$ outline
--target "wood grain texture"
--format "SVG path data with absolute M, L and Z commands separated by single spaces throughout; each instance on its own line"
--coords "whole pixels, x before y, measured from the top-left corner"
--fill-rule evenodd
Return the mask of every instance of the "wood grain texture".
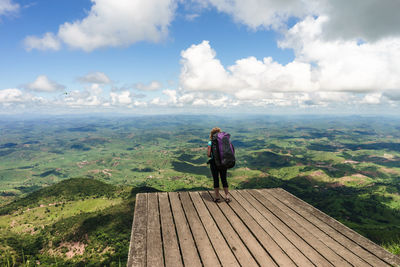
M 259 237 L 260 242 L 265 243 L 263 242 L 272 243 L 268 246 L 275 246 L 274 243 L 282 249 L 286 256 L 279 257 L 281 252 L 276 253 L 270 252 L 275 261 L 280 265 L 285 266 L 290 266 L 294 263 L 291 262 L 287 263 L 286 257 L 290 258 L 296 265 L 301 266 L 312 266 L 312 263 L 283 235 L 267 220 L 257 210 L 249 201 L 244 198 L 236 190 L 231 192 L 231 194 L 234 198 L 242 207 L 242 209 L 248 212 L 253 219 L 260 226 L 258 227 L 256 226 L 257 231 L 262 231 L 258 229 L 261 228 L 270 237 Z M 237 214 L 241 213 L 245 212 L 241 210 L 238 210 Z M 273 248 L 273 250 L 278 250 L 278 248 Z M 264 245 L 265 248 L 268 245 Z
M 193 267 L 198 267 L 202 266 L 196 246 L 194 242 L 192 233 L 190 229 L 184 213 L 178 193 L 172 192 L 173 193 L 168 193 L 170 201 L 175 223 L 176 228 L 178 236 L 179 243 L 181 250 L 184 265 L 188 266 L 189 265 Z M 190 216 L 190 214 L 187 215 Z
M 146 266 L 146 247 L 147 225 L 147 194 L 137 194 L 135 204 L 135 215 L 133 220 L 130 245 L 128 261 L 127 266 L 138 267 Z
M 148 194 L 148 198 L 147 217 L 148 215 L 147 224 L 147 266 L 164 266 L 163 257 L 162 243 L 161 232 L 160 219 L 158 198 L 157 194 Z
M 326 214 L 307 203 L 299 199 L 285 190 L 278 188 L 280 189 L 276 189 L 279 193 L 288 198 L 294 205 L 298 205 L 320 219 L 322 221 L 328 224 L 362 247 L 366 250 L 375 255 L 385 262 L 389 265 L 396 266 L 400 266 L 400 258 L 390 253 L 368 239 L 357 233 Z M 376 266 L 386 266 L 384 265 L 373 265 Z
M 201 192 L 201 196 L 204 200 L 204 202 L 214 219 L 219 229 L 222 233 L 228 244 L 231 250 L 240 264 L 243 266 L 257 266 L 256 262 L 252 255 L 242 241 L 229 222 L 218 207 L 218 204 L 213 202 L 211 195 L 207 192 Z
M 221 232 L 218 228 L 215 222 L 204 203 L 198 192 L 190 192 L 189 194 L 202 222 L 205 229 L 220 261 L 222 266 L 231 267 L 229 266 L 236 267 L 240 266 L 230 248 L 226 242 Z
M 164 266 L 171 267 L 188 266 L 192 267 L 203 266 L 338 266 L 400 266 L 400 259 L 317 209 L 282 189 L 270 189 L 231 190 L 232 202 L 214 203 L 211 192 L 205 191 L 200 192 L 140 193 L 136 195 L 135 208 L 127 266 Z
M 177 237 L 175 230 L 175 226 L 170 207 L 169 199 L 167 193 L 156 193 L 158 194 L 161 219 L 162 235 L 163 239 L 164 259 L 166 267 L 176 267 L 183 266 L 179 247 Z
M 220 264 L 217 256 L 207 234 L 204 228 L 195 208 L 189 196 L 188 192 L 180 192 L 180 198 L 182 202 L 182 205 L 185 211 L 193 236 L 196 242 L 199 253 L 202 261 L 205 266 L 219 266 Z

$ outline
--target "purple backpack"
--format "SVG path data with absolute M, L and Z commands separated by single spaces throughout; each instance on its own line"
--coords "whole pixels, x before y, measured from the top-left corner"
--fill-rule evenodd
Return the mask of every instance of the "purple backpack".
M 230 139 L 230 133 L 221 132 L 213 135 L 212 142 L 212 151 L 217 168 L 222 169 L 227 169 L 231 168 L 235 166 L 235 152 L 234 147 L 231 142 Z

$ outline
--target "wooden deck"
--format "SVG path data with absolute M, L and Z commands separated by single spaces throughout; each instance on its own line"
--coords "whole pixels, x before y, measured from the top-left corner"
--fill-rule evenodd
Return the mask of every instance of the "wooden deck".
M 349 266 L 400 266 L 400 259 L 317 209 L 299 199 L 282 189 L 264 189 L 260 190 L 231 190 L 232 203 L 214 203 L 211 192 L 196 192 L 148 193 L 137 194 L 128 261 L 128 266 L 169 266 L 173 267 L 186 266 Z

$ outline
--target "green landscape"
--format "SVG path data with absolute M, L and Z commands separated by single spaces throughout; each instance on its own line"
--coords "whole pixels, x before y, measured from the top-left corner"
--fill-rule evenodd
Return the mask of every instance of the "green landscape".
M 0 122 L 0 266 L 33 266 L 37 265 L 72 266 L 126 266 L 135 198 L 138 192 L 197 190 L 212 190 L 212 180 L 208 166 L 206 152 L 210 129 L 216 126 L 230 133 L 236 152 L 236 167 L 228 171 L 229 186 L 235 189 L 280 187 L 309 203 L 395 254 L 400 255 L 400 118 L 386 116 L 279 116 L 257 115 L 217 116 L 203 115 L 125 116 L 121 115 L 93 116 L 70 116 L 31 117 L 26 119 L 3 116 Z

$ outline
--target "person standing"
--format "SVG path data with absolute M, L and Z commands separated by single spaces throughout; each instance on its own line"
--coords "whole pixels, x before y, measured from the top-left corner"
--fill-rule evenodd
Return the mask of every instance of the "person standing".
M 210 135 L 210 139 L 208 143 L 208 145 L 207 156 L 211 159 L 207 162 L 210 164 L 210 169 L 213 177 L 213 181 L 215 196 L 214 202 L 218 203 L 221 202 L 221 199 L 219 191 L 220 190 L 219 183 L 220 178 L 221 180 L 225 195 L 225 200 L 228 204 L 231 200 L 228 187 L 227 178 L 227 169 L 223 169 L 217 168 L 217 166 L 215 162 L 215 158 L 212 151 L 212 142 L 214 134 L 220 133 L 221 129 L 217 127 L 216 127 L 211 130 Z

